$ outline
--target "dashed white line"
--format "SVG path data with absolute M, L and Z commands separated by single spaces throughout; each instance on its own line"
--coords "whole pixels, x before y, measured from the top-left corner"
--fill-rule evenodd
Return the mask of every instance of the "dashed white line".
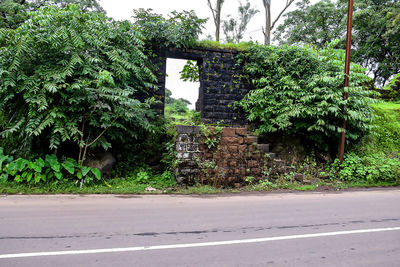
M 284 240 L 299 239 L 323 237 L 357 234 L 391 231 L 399 231 L 400 227 L 391 227 L 389 228 L 383 228 L 367 229 L 343 231 L 330 232 L 294 235 L 270 237 L 249 239 L 224 241 L 208 242 L 197 243 L 177 244 L 166 245 L 144 246 L 120 248 L 96 249 L 63 251 L 41 252 L 6 254 L 0 255 L 0 259 L 19 258 L 31 257 L 50 256 L 72 255 L 87 254 L 109 253 L 122 252 L 128 252 L 152 250 L 159 250 L 172 249 L 217 246 L 240 244 L 257 243 L 276 241 Z

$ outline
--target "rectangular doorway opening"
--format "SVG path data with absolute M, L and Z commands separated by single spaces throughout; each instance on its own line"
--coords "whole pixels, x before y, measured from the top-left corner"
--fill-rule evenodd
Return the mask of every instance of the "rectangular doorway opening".
M 201 122 L 201 103 L 199 73 L 200 62 L 197 60 L 188 60 L 171 58 L 167 58 L 165 89 L 165 104 L 164 113 L 166 118 L 176 121 L 178 123 L 187 124 L 197 124 Z

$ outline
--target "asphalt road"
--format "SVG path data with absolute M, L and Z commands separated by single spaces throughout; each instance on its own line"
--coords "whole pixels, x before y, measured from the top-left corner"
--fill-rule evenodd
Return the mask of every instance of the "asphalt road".
M 211 196 L 135 196 L 128 195 L 60 196 L 0 196 L 0 266 L 268 266 L 400 266 L 400 189 L 329 193 L 284 193 Z

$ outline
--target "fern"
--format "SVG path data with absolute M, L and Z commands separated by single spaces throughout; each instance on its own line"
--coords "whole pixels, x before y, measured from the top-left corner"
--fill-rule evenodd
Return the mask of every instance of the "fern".
M 139 135 L 135 131 L 151 130 L 151 123 L 147 120 L 152 113 L 148 104 L 135 99 L 135 92 L 153 89 L 156 78 L 152 72 L 149 61 L 144 52 L 144 42 L 141 33 L 129 22 L 115 22 L 101 13 L 84 12 L 77 6 L 71 5 L 64 8 L 46 7 L 28 13 L 28 18 L 15 30 L 0 29 L 0 105 L 6 119 L 0 135 L 5 138 L 16 134 L 28 137 L 23 139 L 34 144 L 48 144 L 48 150 L 60 149 L 64 143 L 76 143 L 76 149 L 90 145 L 106 149 L 110 147 L 115 136 L 123 134 L 128 138 Z

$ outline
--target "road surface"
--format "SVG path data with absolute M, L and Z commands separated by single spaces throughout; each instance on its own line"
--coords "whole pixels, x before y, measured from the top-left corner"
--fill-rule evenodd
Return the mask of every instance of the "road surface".
M 73 195 L 39 196 L 0 196 L 0 266 L 284 266 L 400 266 L 400 189 L 345 192 L 329 192 L 249 194 L 208 196 L 187 196 L 165 195 L 158 196 L 116 195 L 95 195 L 85 196 Z

